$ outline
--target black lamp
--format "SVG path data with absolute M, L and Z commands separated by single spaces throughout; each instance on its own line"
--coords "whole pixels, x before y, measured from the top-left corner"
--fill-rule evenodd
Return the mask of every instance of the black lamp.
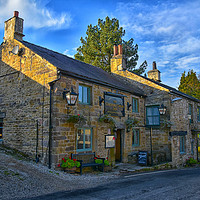
M 159 111 L 160 115 L 164 115 L 166 112 L 166 108 L 162 103 L 160 107 L 159 106 Z
M 74 106 L 76 103 L 78 96 L 78 94 L 74 92 L 73 87 L 71 87 L 71 91 L 66 91 L 66 89 L 64 89 L 63 94 L 63 99 L 66 99 L 69 106 Z

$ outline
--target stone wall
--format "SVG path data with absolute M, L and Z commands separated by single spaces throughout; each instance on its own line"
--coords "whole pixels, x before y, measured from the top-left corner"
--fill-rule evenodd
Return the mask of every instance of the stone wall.
M 115 134 L 113 128 L 108 124 L 103 122 L 99 122 L 100 115 L 104 114 L 104 103 L 102 103 L 102 106 L 99 106 L 99 96 L 103 97 L 104 92 L 109 92 L 116 93 L 117 91 L 113 89 L 105 87 L 95 84 L 71 78 L 65 76 L 61 76 L 61 80 L 57 81 L 54 87 L 54 92 L 53 97 L 54 101 L 53 118 L 53 149 L 54 155 L 53 159 L 55 164 L 59 163 L 61 159 L 64 155 L 68 155 L 68 156 L 72 153 L 77 153 L 76 147 L 77 133 L 77 128 L 92 128 L 93 136 L 92 147 L 92 151 L 98 155 L 102 157 L 109 157 L 109 159 L 114 165 L 115 161 L 115 149 L 105 149 L 105 136 L 109 133 L 108 129 L 111 129 L 111 134 Z M 121 91 L 118 91 L 119 94 L 125 95 L 125 117 L 112 117 L 116 120 L 117 124 L 121 124 L 123 126 L 121 128 L 117 128 L 121 130 L 122 142 L 122 161 L 127 163 L 128 159 L 128 155 L 135 149 L 132 146 L 132 131 L 126 132 L 125 121 L 129 117 L 134 117 L 138 119 L 139 123 L 137 128 L 140 129 L 141 135 L 141 146 L 139 147 L 142 151 L 145 147 L 145 136 L 143 135 L 144 131 L 144 99 Z M 78 93 L 79 84 L 85 85 L 91 87 L 92 93 L 92 101 L 91 105 L 82 105 L 78 101 L 75 107 L 68 107 L 66 101 L 62 97 L 62 93 L 65 87 L 68 90 L 73 86 L 74 91 Z M 81 114 L 87 119 L 85 125 L 69 123 L 68 124 L 67 120 L 70 115 L 76 115 Z M 127 112 L 126 104 L 131 102 L 133 97 L 138 99 L 140 104 L 140 108 L 139 113 L 132 113 L 131 109 Z M 71 113 L 67 114 L 68 111 L 67 106 L 70 112 Z
M 38 151 L 44 163 L 47 159 L 48 140 L 49 124 L 49 85 L 47 83 L 57 78 L 57 69 L 46 61 L 24 46 L 16 40 L 11 41 L 8 41 L 2 44 L 1 49 L 0 75 L 0 83 L 1 87 L 0 94 L 0 112 L 6 112 L 6 117 L 4 118 L 3 137 L 3 143 L 8 146 L 16 149 L 30 155 L 35 158 L 36 148 L 37 140 L 36 142 L 37 124 L 38 122 L 38 131 L 39 135 L 38 146 Z M 19 48 L 25 48 L 25 54 L 22 56 L 15 55 L 10 52 L 14 46 L 19 45 Z

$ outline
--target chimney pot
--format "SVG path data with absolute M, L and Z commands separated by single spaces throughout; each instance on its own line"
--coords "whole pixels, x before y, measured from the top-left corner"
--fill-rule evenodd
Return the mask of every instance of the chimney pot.
M 155 60 L 154 62 L 153 60 L 153 70 L 157 69 L 156 64 Z
M 122 45 L 118 45 L 118 54 L 121 55 L 122 55 Z
M 114 45 L 114 56 L 118 55 L 118 46 Z
M 18 11 L 14 11 L 14 17 L 18 17 L 19 16 L 19 12 Z

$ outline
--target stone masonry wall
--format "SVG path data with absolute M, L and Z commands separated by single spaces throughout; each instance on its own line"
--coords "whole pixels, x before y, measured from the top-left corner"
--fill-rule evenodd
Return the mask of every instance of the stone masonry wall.
M 114 134 L 113 129 L 109 124 L 101 122 L 99 120 L 100 115 L 104 114 L 104 103 L 99 107 L 99 96 L 103 97 L 104 92 L 111 92 L 115 94 L 116 90 L 91 83 L 65 77 L 67 76 L 61 76 L 61 79 L 55 84 L 54 89 L 53 99 L 54 103 L 53 116 L 53 162 L 56 166 L 64 155 L 70 156 L 71 153 L 77 153 L 76 149 L 77 131 L 78 128 L 92 128 L 93 136 L 92 147 L 92 151 L 101 156 L 102 157 L 109 157 L 109 159 L 113 164 L 115 161 L 115 149 L 105 149 L 105 137 L 108 133 L 108 129 L 110 129 L 112 134 Z M 132 142 L 132 131 L 127 132 L 125 128 L 125 120 L 129 117 L 133 116 L 138 119 L 139 122 L 138 127 L 143 134 L 144 119 L 144 99 L 124 92 L 118 91 L 121 94 L 126 95 L 125 100 L 125 105 L 129 102 L 130 103 L 133 97 L 138 98 L 140 105 L 140 109 L 139 113 L 135 114 L 131 111 L 127 111 L 126 106 L 125 106 L 126 112 L 125 117 L 112 117 L 118 122 L 116 123 L 121 124 L 124 126 L 121 134 L 124 142 L 122 145 L 122 153 L 123 161 L 126 162 L 128 161 L 128 154 L 133 151 Z M 84 105 L 77 102 L 76 107 L 69 107 L 70 111 L 70 114 L 67 114 L 67 105 L 66 100 L 63 100 L 62 95 L 64 88 L 69 89 L 73 86 L 74 91 L 78 93 L 79 84 L 83 84 L 92 88 L 92 101 L 91 105 Z M 67 120 L 70 115 L 75 115 L 77 114 L 81 114 L 87 119 L 86 124 L 82 125 L 78 124 L 68 123 Z M 141 144 L 140 148 L 143 149 L 145 148 L 145 140 L 143 135 L 141 137 Z
M 3 137 L 3 143 L 6 145 L 19 150 L 34 157 L 36 150 L 36 145 L 37 121 L 38 123 L 38 131 L 39 135 L 38 148 L 38 152 L 42 160 L 46 162 L 47 156 L 48 143 L 49 117 L 49 82 L 57 78 L 57 69 L 53 66 L 16 40 L 6 41 L 1 47 L 2 51 L 1 55 L 0 72 L 0 83 L 1 87 L 0 96 L 0 112 L 6 112 L 6 117 L 4 118 Z M 19 48 L 25 48 L 25 54 L 22 56 L 15 55 L 10 52 L 14 46 L 19 45 Z

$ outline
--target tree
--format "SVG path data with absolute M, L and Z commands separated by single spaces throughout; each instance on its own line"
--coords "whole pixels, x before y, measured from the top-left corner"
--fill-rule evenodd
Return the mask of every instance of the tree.
M 136 68 L 137 62 L 139 58 L 138 53 L 138 46 L 136 43 L 134 46 L 134 41 L 132 37 L 129 41 L 125 41 L 121 38 L 126 34 L 122 27 L 119 27 L 119 21 L 115 18 L 111 19 L 108 17 L 106 17 L 105 21 L 101 19 L 98 19 L 98 25 L 95 26 L 89 25 L 85 35 L 87 35 L 84 39 L 82 36 L 80 40 L 83 45 L 77 48 L 77 52 L 75 55 L 75 59 L 82 61 L 101 68 L 106 71 L 110 73 L 110 61 L 113 55 L 113 45 L 123 44 L 123 54 L 127 65 L 127 69 L 130 71 L 135 72 L 141 75 L 145 70 L 147 66 L 147 62 L 145 60 L 142 64 L 137 70 Z
M 197 77 L 196 72 L 195 72 L 192 70 L 190 70 L 186 76 L 185 70 L 184 72 L 183 72 L 180 80 L 180 84 L 178 88 L 178 90 L 194 97 L 198 99 L 200 99 L 200 82 L 198 78 Z

